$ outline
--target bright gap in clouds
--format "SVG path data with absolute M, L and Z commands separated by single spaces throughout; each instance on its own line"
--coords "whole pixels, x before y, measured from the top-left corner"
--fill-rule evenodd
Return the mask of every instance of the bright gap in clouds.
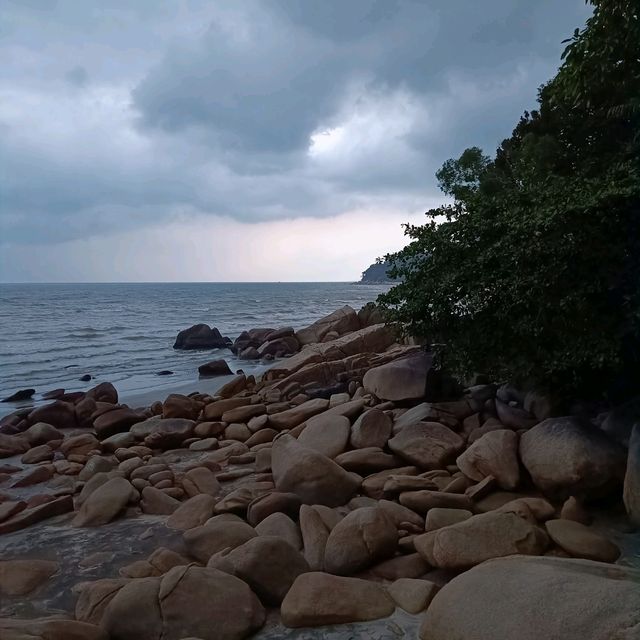
M 303 218 L 246 224 L 227 218 L 208 216 L 188 217 L 183 221 L 144 229 L 50 245 L 33 245 L 30 261 L 16 260 L 22 248 L 9 246 L 0 256 L 0 269 L 6 281 L 67 282 L 110 282 L 117 281 L 163 282 L 204 281 L 214 282 L 329 281 L 354 281 L 378 257 L 402 247 L 405 242 L 402 225 L 405 221 L 416 224 L 425 220 L 422 212 L 411 215 L 379 211 L 355 211 L 331 218 Z

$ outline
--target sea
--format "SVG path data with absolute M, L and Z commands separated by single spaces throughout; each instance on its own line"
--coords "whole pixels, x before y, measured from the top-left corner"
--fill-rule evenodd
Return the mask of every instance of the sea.
M 172 347 L 178 332 L 194 324 L 206 322 L 234 340 L 242 331 L 257 327 L 304 327 L 344 305 L 350 305 L 357 310 L 389 289 L 389 285 L 333 283 L 125 283 L 75 284 L 0 284 L 0 399 L 20 389 L 36 389 L 35 405 L 43 393 L 59 387 L 69 391 L 86 390 L 103 381 L 110 381 L 116 386 L 122 399 L 147 397 L 150 392 L 162 393 L 193 388 L 198 380 L 198 366 L 210 360 L 224 358 L 233 372 L 241 368 L 246 373 L 259 373 L 267 367 L 264 363 L 240 361 L 228 350 L 176 351 Z M 16 403 L 0 403 L 0 416 L 17 409 Z M 162 371 L 172 371 L 171 375 L 157 375 Z M 88 373 L 90 381 L 79 380 Z

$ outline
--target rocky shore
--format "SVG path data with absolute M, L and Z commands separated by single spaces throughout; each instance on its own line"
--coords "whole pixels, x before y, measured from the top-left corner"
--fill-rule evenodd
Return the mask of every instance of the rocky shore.
M 640 638 L 639 578 L 640 574 L 640 399 L 599 416 L 559 415 L 545 395 L 489 382 L 461 385 L 434 368 L 432 356 L 419 346 L 399 343 L 372 305 L 358 312 L 347 306 L 303 329 L 254 329 L 232 341 L 203 324 L 179 334 L 175 348 L 229 347 L 242 358 L 274 361 L 260 378 L 238 374 L 215 393 L 174 394 L 145 408 L 120 405 L 116 388 L 105 382 L 87 392 L 61 393 L 48 405 L 20 409 L 0 420 L 0 635 L 3 640 L 233 640 L 245 638 L 420 638 L 424 640 L 587 640 Z M 222 363 L 203 364 L 202 376 L 229 374 Z

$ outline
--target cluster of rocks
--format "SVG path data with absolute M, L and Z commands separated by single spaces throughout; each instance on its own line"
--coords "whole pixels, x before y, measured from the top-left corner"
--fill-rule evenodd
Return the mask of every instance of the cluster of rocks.
M 288 357 L 300 351 L 305 345 L 330 342 L 344 335 L 382 321 L 381 312 L 372 302 L 357 312 L 351 307 L 347 305 L 306 327 L 297 331 L 292 327 L 270 328 L 256 328 L 243 332 L 233 341 L 227 337 L 223 337 L 218 329 L 202 324 L 195 325 L 180 332 L 174 345 L 174 349 L 199 349 L 228 348 L 242 360 L 259 360 L 270 361 L 276 358 Z M 220 375 L 219 372 L 210 375 Z
M 452 398 L 454 388 L 433 369 L 431 356 L 415 346 L 397 344 L 386 326 L 343 309 L 295 334 L 247 334 L 242 351 L 289 339 L 305 347 L 258 378 L 239 374 L 215 394 L 172 395 L 148 408 L 132 408 L 119 404 L 115 388 L 104 383 L 83 394 L 66 394 L 46 406 L 17 412 L 1 420 L 0 455 L 0 533 L 13 532 L 56 515 L 62 527 L 80 528 L 115 525 L 117 521 L 153 516 L 160 526 L 181 534 L 175 549 L 162 546 L 111 575 L 92 581 L 77 580 L 75 609 L 62 617 L 0 618 L 1 638 L 128 640 L 239 639 L 256 633 L 271 613 L 290 629 L 367 621 L 388 617 L 398 608 L 421 619 L 420 637 L 429 640 L 512 638 L 630 638 L 640 632 L 637 585 L 640 573 L 619 564 L 620 548 L 591 525 L 596 504 L 614 511 L 625 504 L 631 524 L 640 525 L 640 427 L 633 427 L 633 411 L 612 412 L 599 426 L 571 416 L 558 417 L 544 396 L 493 384 L 474 385 Z M 25 598 L 56 578 L 57 562 L 3 557 L 0 561 L 0 595 Z

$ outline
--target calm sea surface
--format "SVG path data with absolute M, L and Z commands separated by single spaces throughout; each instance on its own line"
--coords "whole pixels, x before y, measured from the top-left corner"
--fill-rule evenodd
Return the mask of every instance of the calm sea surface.
M 0 398 L 22 388 L 35 388 L 38 394 L 60 386 L 68 390 L 85 390 L 101 381 L 112 381 L 121 393 L 135 393 L 197 380 L 197 366 L 213 358 L 225 357 L 233 371 L 241 366 L 247 373 L 259 366 L 236 360 L 229 350 L 190 352 L 173 351 L 172 346 L 178 331 L 197 323 L 207 323 L 233 339 L 243 330 L 257 327 L 304 326 L 346 304 L 358 309 L 389 287 L 382 285 L 357 285 L 345 283 L 227 283 L 129 284 L 0 284 Z M 4 403 L 0 408 L 0 415 L 16 407 Z M 166 377 L 156 375 L 160 370 L 172 370 L 174 374 Z M 85 373 L 95 378 L 89 382 L 78 381 Z

